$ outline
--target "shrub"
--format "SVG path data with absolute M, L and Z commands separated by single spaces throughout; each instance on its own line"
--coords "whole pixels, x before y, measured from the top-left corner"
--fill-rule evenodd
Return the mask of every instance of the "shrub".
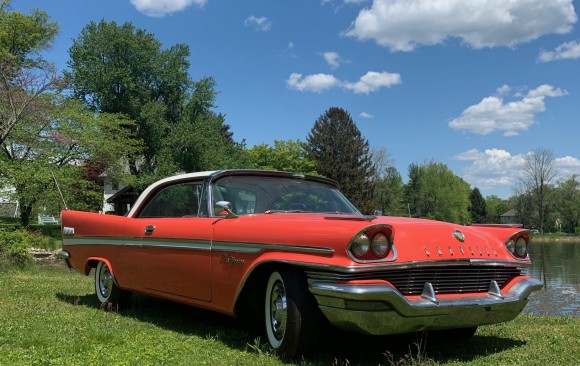
M 49 239 L 38 233 L 32 233 L 22 229 L 14 230 L 10 230 L 0 229 L 0 257 L 5 260 L 20 267 L 26 267 L 31 265 L 35 262 L 32 256 L 29 252 L 29 249 L 33 247 L 50 247 Z

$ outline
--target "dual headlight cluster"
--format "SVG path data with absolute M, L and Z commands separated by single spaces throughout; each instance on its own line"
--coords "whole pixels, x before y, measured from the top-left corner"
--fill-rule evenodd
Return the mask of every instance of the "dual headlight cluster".
M 520 259 L 524 259 L 528 256 L 527 247 L 528 242 L 523 235 L 518 238 L 511 237 L 505 244 L 508 251 L 515 257 Z
M 366 230 L 368 231 L 361 232 L 356 235 L 351 242 L 348 249 L 353 259 L 361 261 L 370 261 L 383 260 L 388 257 L 392 250 L 392 235 L 390 231 L 374 230 Z

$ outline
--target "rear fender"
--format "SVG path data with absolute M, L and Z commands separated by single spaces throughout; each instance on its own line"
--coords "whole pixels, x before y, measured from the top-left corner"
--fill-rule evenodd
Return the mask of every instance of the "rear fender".
M 104 258 L 100 257 L 89 257 L 86 262 L 85 265 L 84 273 L 88 276 L 92 268 L 96 268 L 98 264 L 98 262 L 104 262 L 107 266 L 108 267 L 111 274 L 114 278 L 114 272 L 113 268 L 108 260 Z

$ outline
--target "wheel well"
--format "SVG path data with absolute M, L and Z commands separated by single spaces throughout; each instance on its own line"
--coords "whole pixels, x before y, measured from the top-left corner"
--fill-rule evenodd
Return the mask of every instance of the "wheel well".
M 88 258 L 85 264 L 85 275 L 89 275 L 92 269 L 96 268 L 98 266 L 99 262 L 104 262 L 107 266 L 109 269 L 110 273 L 114 276 L 113 269 L 110 263 L 107 259 L 99 257 L 92 257 Z
M 293 267 L 290 264 L 271 262 L 260 265 L 257 269 L 256 267 L 245 282 L 241 291 L 236 301 L 234 309 L 234 316 L 243 320 L 258 321 L 256 324 L 262 324 L 263 320 L 264 300 L 266 286 L 270 275 L 273 271 L 291 267 Z
M 85 265 L 85 275 L 89 275 L 92 269 L 96 268 L 99 262 L 99 260 L 95 259 L 91 259 L 87 261 Z

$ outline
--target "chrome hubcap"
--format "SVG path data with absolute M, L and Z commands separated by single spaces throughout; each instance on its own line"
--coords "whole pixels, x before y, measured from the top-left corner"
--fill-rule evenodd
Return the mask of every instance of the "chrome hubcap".
M 112 289 L 113 282 L 113 278 L 108 268 L 109 267 L 104 266 L 101 271 L 99 275 L 99 290 L 102 296 L 102 297 L 107 298 L 110 296 Z
M 282 282 L 277 281 L 274 285 L 271 292 L 270 313 L 271 325 L 273 333 L 277 340 L 282 340 L 284 336 L 286 327 L 287 319 L 287 305 L 286 294 L 284 286 Z

